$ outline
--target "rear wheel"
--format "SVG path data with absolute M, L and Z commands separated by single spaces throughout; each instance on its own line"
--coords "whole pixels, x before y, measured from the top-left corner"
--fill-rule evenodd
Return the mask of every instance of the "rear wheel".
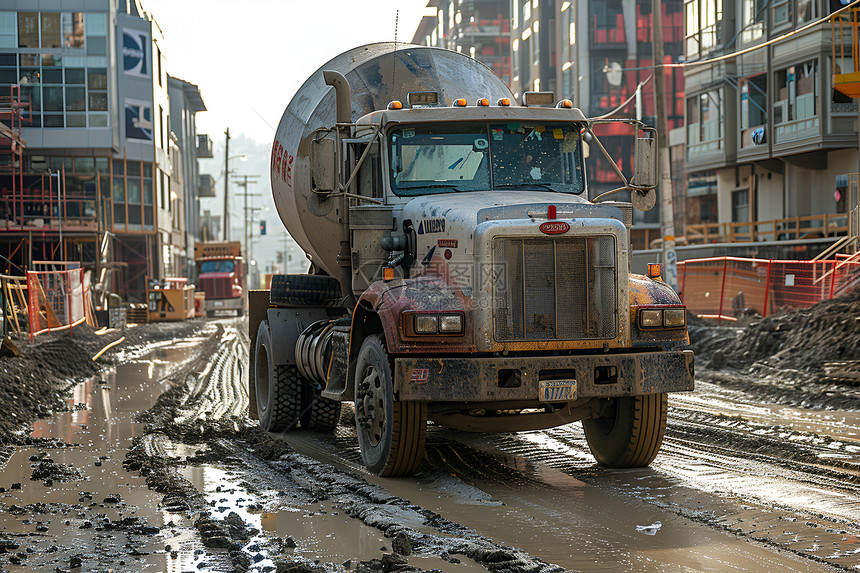
M 255 380 L 255 391 L 260 425 L 262 429 L 272 432 L 288 431 L 295 428 L 301 415 L 301 379 L 295 366 L 273 365 L 271 339 L 267 321 L 261 321 L 256 341 L 254 370 Z
M 328 432 L 333 431 L 337 426 L 341 413 L 341 402 L 329 399 L 321 396 L 321 391 L 314 382 L 302 380 L 303 390 L 302 405 L 303 415 L 301 419 L 302 427 L 313 431 Z
M 665 432 L 667 416 L 667 395 L 663 393 L 649 395 L 611 398 L 603 416 L 582 421 L 589 448 L 597 461 L 602 465 L 619 468 L 647 466 L 657 455 Z
M 423 459 L 427 417 L 426 403 L 395 400 L 392 375 L 389 358 L 381 336 L 373 335 L 365 339 L 358 355 L 355 382 L 355 415 L 358 439 L 364 463 L 368 470 L 379 476 L 397 476 L 412 475 Z

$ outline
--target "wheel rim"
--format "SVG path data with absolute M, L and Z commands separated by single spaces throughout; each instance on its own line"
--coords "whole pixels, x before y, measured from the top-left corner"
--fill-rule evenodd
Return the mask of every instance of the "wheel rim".
M 264 411 L 268 409 L 269 388 L 270 384 L 269 375 L 269 367 L 266 347 L 261 344 L 256 360 L 256 391 L 259 408 Z
M 382 441 L 385 429 L 385 394 L 380 374 L 376 367 L 371 365 L 366 368 L 365 375 L 360 384 L 359 391 L 359 398 L 356 403 L 357 415 L 360 431 L 362 431 L 369 445 L 376 446 Z

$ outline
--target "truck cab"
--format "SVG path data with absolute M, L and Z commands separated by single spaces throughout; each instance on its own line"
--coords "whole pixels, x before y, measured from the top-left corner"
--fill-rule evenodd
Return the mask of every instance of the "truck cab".
M 238 317 L 245 313 L 245 282 L 243 260 L 239 255 L 241 246 L 239 242 L 232 243 L 198 243 L 195 247 L 195 255 L 197 271 L 197 288 L 205 293 L 205 308 L 207 316 L 211 317 L 215 315 L 217 311 L 234 311 Z

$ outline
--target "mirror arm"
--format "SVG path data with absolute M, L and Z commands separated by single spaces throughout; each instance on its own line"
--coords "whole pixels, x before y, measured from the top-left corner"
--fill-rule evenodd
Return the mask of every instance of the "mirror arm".
M 613 168 L 624 184 L 624 187 L 613 192 L 631 187 L 627 179 L 618 167 L 615 161 L 605 149 L 597 136 L 593 131 L 591 124 L 586 129 L 592 136 L 594 142 L 596 142 L 600 150 L 609 161 Z M 606 195 L 608 192 L 601 195 Z
M 341 186 L 341 192 L 346 192 L 346 189 L 349 189 L 358 173 L 360 168 L 368 155 L 372 145 L 381 133 L 381 129 L 377 126 L 372 126 L 375 132 L 367 144 L 364 150 L 345 185 Z

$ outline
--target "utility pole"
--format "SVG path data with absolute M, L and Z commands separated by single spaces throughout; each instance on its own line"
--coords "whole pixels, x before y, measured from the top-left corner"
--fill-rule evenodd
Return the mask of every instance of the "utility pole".
M 223 239 L 225 242 L 229 240 L 228 203 L 228 188 L 230 175 L 229 166 L 229 145 L 230 137 L 229 126 L 225 132 L 226 139 L 225 144 L 225 169 L 224 192 L 224 198 L 223 225 Z
M 248 189 L 249 183 L 256 183 L 255 179 L 260 177 L 257 175 L 241 175 L 233 182 L 243 188 L 244 202 L 244 233 L 246 264 L 246 270 L 250 270 L 251 250 L 251 238 L 250 229 L 252 228 L 249 224 L 249 214 L 253 208 L 249 208 L 248 201 L 249 196 L 258 197 L 262 195 L 258 194 L 249 194 Z
M 662 233 L 662 260 L 665 270 L 664 281 L 677 291 L 677 275 L 674 228 L 673 193 L 671 175 L 671 162 L 668 124 L 666 106 L 664 55 L 662 18 L 662 4 L 660 0 L 652 0 L 652 16 L 653 20 L 652 39 L 652 48 L 654 67 L 655 110 L 657 125 L 660 182 L 659 186 Z

